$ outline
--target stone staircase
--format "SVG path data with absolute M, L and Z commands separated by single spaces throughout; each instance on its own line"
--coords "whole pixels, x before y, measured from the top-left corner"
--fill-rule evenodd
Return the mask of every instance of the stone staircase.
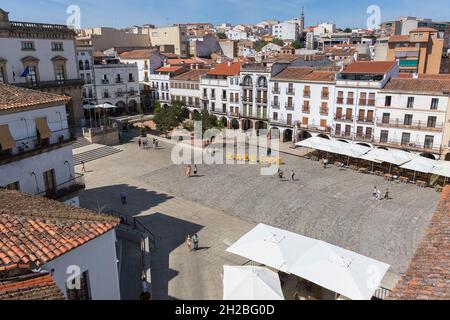
M 122 150 L 107 146 L 101 146 L 101 147 L 84 152 L 76 154 L 73 155 L 75 165 L 79 165 L 83 162 L 86 163 L 99 159 L 118 153 L 122 152 Z

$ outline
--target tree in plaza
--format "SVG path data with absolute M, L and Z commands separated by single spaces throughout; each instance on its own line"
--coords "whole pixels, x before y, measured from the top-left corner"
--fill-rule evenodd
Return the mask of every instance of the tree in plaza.
M 224 129 L 223 123 L 219 121 L 217 117 L 215 115 L 211 114 L 206 110 L 203 110 L 199 113 L 195 113 L 193 117 L 194 122 L 195 121 L 201 121 L 202 123 L 202 135 L 208 130 L 212 129 L 216 129 L 220 130 Z
M 163 132 L 167 136 L 168 132 L 169 132 L 176 128 L 187 119 L 188 115 L 188 111 L 185 107 L 182 102 L 176 101 L 171 104 L 171 105 L 166 107 L 162 107 L 159 105 L 155 106 L 155 111 L 153 121 L 155 122 L 157 130 Z
M 299 49 L 301 48 L 301 44 L 300 40 L 295 40 L 295 41 L 291 43 L 291 46 L 295 48 L 295 49 Z

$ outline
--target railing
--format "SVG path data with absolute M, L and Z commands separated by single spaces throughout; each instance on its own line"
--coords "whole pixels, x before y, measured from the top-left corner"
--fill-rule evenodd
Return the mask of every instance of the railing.
M 309 107 L 303 106 L 302 108 L 302 112 L 305 113 L 310 113 L 310 107 L 308 106 Z
M 280 103 L 278 102 L 272 101 L 272 105 L 271 103 L 272 108 L 277 109 L 281 108 L 280 107 Z
M 367 106 L 375 106 L 375 100 L 373 100 L 369 99 L 367 103 Z
M 357 120 L 357 122 L 368 123 L 369 123 L 373 124 L 374 122 L 374 118 L 368 118 L 362 117 L 358 117 Z
M 245 102 L 253 102 L 253 98 L 252 97 L 248 97 L 244 96 L 243 98 L 242 96 L 242 101 Z
M 286 101 L 285 108 L 288 110 L 294 110 L 294 105 L 287 102 Z
M 266 98 L 256 98 L 256 103 L 261 104 L 266 104 L 268 103 L 268 99 Z
M 45 191 L 38 194 L 40 196 L 44 196 L 50 199 L 57 200 L 65 197 L 66 196 L 74 193 L 85 188 L 85 182 L 84 175 L 80 174 L 76 174 L 65 182 L 56 186 L 54 190 L 49 191 Z
M 353 116 L 339 115 L 335 115 L 334 120 L 340 121 L 351 122 L 353 121 Z
M 351 132 L 340 132 L 336 131 L 333 135 L 337 137 L 352 138 L 353 136 Z
M 363 134 L 358 133 L 355 135 L 355 139 L 357 140 L 373 142 L 374 141 L 374 137 L 373 135 Z
M 304 91 L 303 93 L 303 97 L 306 98 L 310 98 L 311 96 L 311 91 Z
M 374 143 L 378 145 L 385 146 L 390 146 L 403 148 L 409 150 L 423 151 L 434 152 L 440 152 L 441 148 L 441 146 L 439 145 L 426 143 L 422 142 L 423 143 L 417 143 L 399 140 L 397 139 L 390 139 L 380 138 L 380 140 L 375 142 Z
M 321 95 L 321 99 L 324 100 L 328 100 L 329 98 L 329 94 L 327 93 L 328 94 L 322 93 Z
M 135 82 L 135 79 L 134 78 L 130 78 L 129 77 L 128 82 Z
M 336 103 L 342 105 L 344 102 L 344 98 L 337 98 L 337 99 Z
M 123 80 L 121 79 L 117 79 L 119 78 L 115 79 L 116 83 L 119 84 L 123 83 Z
M 347 99 L 347 103 L 345 104 L 349 105 L 353 105 L 354 103 L 354 99 Z
M 102 84 L 109 84 L 109 80 L 105 79 L 102 79 L 101 83 L 102 81 Z
M 329 114 L 329 109 L 320 109 L 320 115 L 324 115 L 322 116 L 327 115 Z
M 275 87 L 272 89 L 272 93 L 275 94 L 280 94 L 280 88 L 279 87 Z
M 392 292 L 391 290 L 381 287 L 379 287 L 375 292 L 373 296 L 374 299 L 381 300 L 386 300 Z
M 31 88 L 55 88 L 63 86 L 74 86 L 83 85 L 85 82 L 81 79 L 71 79 L 69 80 L 62 80 L 44 81 L 40 81 L 31 83 L 31 82 L 24 83 L 20 83 L 14 84 L 17 86 Z
M 428 122 L 414 121 L 409 122 L 409 123 L 402 122 L 401 123 L 399 119 L 394 120 L 391 119 L 387 120 L 379 120 L 377 121 L 377 125 L 381 127 L 386 127 L 403 128 L 412 130 L 433 131 L 442 131 L 444 127 L 444 123 L 436 123 L 432 124 L 435 126 L 429 126 Z
M 295 95 L 295 89 L 293 88 L 287 88 L 286 90 L 286 94 L 291 95 Z

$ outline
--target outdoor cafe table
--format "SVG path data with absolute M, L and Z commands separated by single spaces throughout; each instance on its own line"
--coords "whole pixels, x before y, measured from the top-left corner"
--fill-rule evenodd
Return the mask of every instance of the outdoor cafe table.
M 369 169 L 367 168 L 361 168 L 357 171 L 360 173 L 364 173 L 365 174 L 369 173 Z
M 399 178 L 399 182 L 404 183 L 409 183 L 409 178 L 402 176 Z

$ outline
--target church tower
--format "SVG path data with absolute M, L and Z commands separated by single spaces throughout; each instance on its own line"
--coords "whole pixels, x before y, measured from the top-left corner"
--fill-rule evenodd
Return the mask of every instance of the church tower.
M 302 10 L 300 20 L 300 32 L 303 32 L 305 29 L 305 20 L 304 7 L 302 7 Z

